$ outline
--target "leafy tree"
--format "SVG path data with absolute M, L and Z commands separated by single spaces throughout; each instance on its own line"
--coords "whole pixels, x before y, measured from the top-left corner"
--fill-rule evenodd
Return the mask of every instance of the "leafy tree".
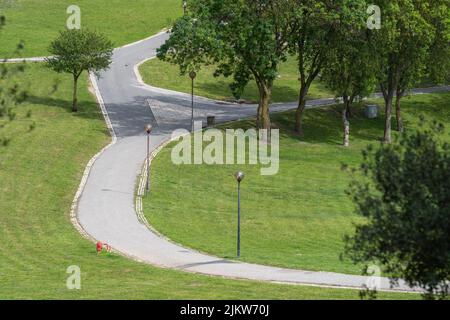
M 363 153 L 364 160 L 360 168 L 353 171 L 358 175 L 351 184 L 350 193 L 357 207 L 358 214 L 365 218 L 365 222 L 356 226 L 356 234 L 346 237 L 346 251 L 355 263 L 372 263 L 380 265 L 387 274 L 393 275 L 393 283 L 401 277 L 411 286 L 417 286 L 425 289 L 427 298 L 445 298 L 449 293 L 450 259 L 450 146 L 448 142 L 448 134 L 441 125 L 434 123 L 430 126 L 424 124 L 415 132 L 404 134 L 396 144 L 383 144 L 376 150 L 370 147 Z
M 252 79 L 256 82 L 260 95 L 257 117 L 257 126 L 268 129 L 271 127 L 269 111 L 269 105 L 271 100 L 273 84 L 276 78 L 279 64 L 286 59 L 292 16 L 292 10 L 293 0 L 244 0 L 240 1 L 228 0 L 194 0 L 189 2 L 190 6 L 189 16 L 180 19 L 173 28 L 170 39 L 161 48 L 157 53 L 160 59 L 176 63 L 180 65 L 182 73 L 196 67 L 200 64 L 214 62 L 217 66 L 215 75 L 232 76 L 234 80 L 231 86 L 234 96 L 239 98 L 248 82 Z
M 46 60 L 48 67 L 59 73 L 64 72 L 72 74 L 73 78 L 73 100 L 72 111 L 77 113 L 77 83 L 80 76 L 84 71 L 91 71 L 96 72 L 107 69 L 111 62 L 113 47 L 112 43 L 103 35 L 93 31 L 72 29 L 61 32 L 58 38 L 51 43 L 49 50 L 52 56 Z
M 365 0 L 355 1 L 351 1 L 344 0 L 339 15 L 339 25 L 333 38 L 333 43 L 330 47 L 328 55 L 327 62 L 324 66 L 322 74 L 322 80 L 335 92 L 336 96 L 342 98 L 343 104 L 342 116 L 343 122 L 343 146 L 349 146 L 351 107 L 352 103 L 357 99 L 361 99 L 371 94 L 375 86 L 375 66 L 372 51 L 369 45 L 367 32 L 366 19 L 366 14 L 367 4 Z
M 25 68 L 25 64 L 21 63 L 10 65 L 4 63 L 0 63 L 0 129 L 4 129 L 8 126 L 9 123 L 16 119 L 17 116 L 16 111 L 16 107 L 24 102 L 27 97 L 27 92 L 20 87 L 14 80 L 14 77 L 24 72 Z M 0 147 L 7 146 L 10 142 L 11 138 L 1 133 L 2 130 L 0 130 Z M 0 15 L 0 32 L 6 23 L 6 18 L 4 15 Z M 20 54 L 20 52 L 23 48 L 23 44 L 19 43 L 15 54 Z M 30 129 L 34 129 L 34 123 L 30 128 Z M 30 112 L 28 112 L 27 117 L 31 116 Z
M 393 102 L 395 95 L 397 99 L 398 128 L 403 131 L 400 109 L 400 100 L 408 89 L 424 76 L 431 46 L 436 38 L 436 29 L 432 20 L 437 19 L 442 22 L 442 15 L 436 15 L 432 6 L 437 6 L 442 10 L 447 10 L 448 16 L 448 0 L 435 0 L 431 1 L 419 0 L 378 0 L 373 2 L 380 7 L 382 12 L 382 25 L 380 30 L 374 31 L 371 39 L 376 50 L 379 64 L 379 72 L 378 77 L 385 102 L 385 128 L 383 142 L 391 143 L 391 125 Z
M 216 54 L 220 49 L 220 42 L 215 36 L 215 29 L 206 21 L 201 22 L 188 16 L 184 16 L 177 20 L 171 30 L 169 40 L 164 43 L 161 47 L 157 49 L 157 55 L 160 60 L 166 61 L 179 66 L 180 70 L 180 75 L 185 75 L 192 71 L 199 72 L 202 66 L 213 64 L 219 58 Z
M 323 0 L 318 1 L 314 0 L 297 0 L 295 5 L 292 9 L 295 18 L 290 21 L 293 23 L 291 29 L 295 30 L 290 34 L 289 45 L 291 54 L 296 54 L 298 59 L 299 77 L 300 85 L 298 106 L 295 117 L 295 130 L 299 135 L 303 135 L 302 124 L 303 115 L 306 105 L 306 98 L 312 82 L 318 77 L 327 60 L 333 37 L 337 26 L 338 18 L 337 13 L 341 5 L 333 1 Z
M 395 104 L 396 114 L 397 130 L 403 133 L 404 129 L 401 112 L 401 100 L 412 87 L 419 85 L 425 76 L 437 83 L 443 83 L 450 70 L 450 9 L 448 0 L 435 0 L 433 1 L 417 1 L 416 5 L 423 19 L 429 25 L 425 31 L 428 32 L 428 40 L 421 39 L 416 36 L 410 37 L 406 34 L 404 38 L 404 50 L 402 51 L 401 68 L 400 76 L 396 91 L 396 100 Z

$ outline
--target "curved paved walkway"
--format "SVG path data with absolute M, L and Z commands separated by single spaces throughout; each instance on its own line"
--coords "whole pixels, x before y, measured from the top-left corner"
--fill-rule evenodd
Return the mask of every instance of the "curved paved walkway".
M 190 96 L 147 86 L 137 79 L 134 67 L 142 61 L 155 55 L 155 51 L 169 36 L 165 33 L 128 46 L 116 49 L 110 70 L 101 74 L 98 85 L 107 112 L 111 121 L 117 140 L 99 156 L 92 166 L 77 207 L 78 220 L 84 230 L 93 238 L 107 243 L 119 252 L 140 261 L 158 266 L 183 270 L 191 272 L 235 278 L 289 283 L 358 288 L 367 282 L 367 277 L 326 272 L 313 272 L 287 269 L 230 261 L 207 255 L 177 245 L 156 234 L 139 221 L 134 208 L 136 182 L 145 159 L 146 139 L 143 127 L 150 122 L 156 127 L 152 135 L 152 149 L 169 139 L 173 129 L 190 127 Z M 256 105 L 238 105 L 226 104 L 202 98 L 197 98 L 195 119 L 204 120 L 206 115 L 216 115 L 218 121 L 231 120 L 255 115 Z M 310 106 L 334 103 L 332 99 L 309 101 Z M 277 112 L 295 107 L 295 103 L 276 106 Z M 390 289 L 388 279 L 382 279 L 382 290 Z M 402 283 L 396 290 L 411 290 Z

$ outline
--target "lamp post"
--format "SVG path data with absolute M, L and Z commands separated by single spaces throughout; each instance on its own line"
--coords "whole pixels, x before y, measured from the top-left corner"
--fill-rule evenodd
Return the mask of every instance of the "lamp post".
M 238 184 L 238 217 L 237 236 L 237 256 L 239 259 L 240 255 L 240 218 L 241 213 L 240 206 L 240 184 L 242 180 L 243 180 L 245 176 L 243 172 L 241 171 L 235 173 L 235 179 L 237 180 Z
M 152 127 L 149 123 L 145 128 L 145 130 L 147 134 L 147 155 L 146 162 L 147 170 L 146 189 L 147 194 L 149 192 L 149 188 L 150 170 L 149 162 L 150 152 L 150 135 L 152 131 Z
M 191 77 L 191 130 L 193 133 L 194 129 L 194 81 L 197 75 L 195 71 L 192 71 L 189 74 L 190 79 Z

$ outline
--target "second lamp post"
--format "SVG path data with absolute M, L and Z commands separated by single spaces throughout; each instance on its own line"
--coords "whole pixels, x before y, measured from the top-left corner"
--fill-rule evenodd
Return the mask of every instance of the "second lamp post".
M 149 123 L 145 128 L 145 130 L 147 134 L 147 155 L 146 162 L 147 170 L 146 187 L 146 191 L 148 194 L 149 190 L 150 168 L 149 162 L 150 158 L 150 135 L 152 131 L 152 127 Z
M 243 172 L 242 171 L 238 171 L 240 172 L 235 173 L 235 179 L 237 180 L 238 184 L 238 217 L 237 236 L 237 256 L 239 259 L 240 255 L 240 222 L 241 214 L 240 205 L 240 184 L 242 180 L 243 180 L 245 176 Z
M 191 130 L 193 133 L 194 129 L 194 81 L 197 75 L 195 71 L 192 71 L 189 74 L 190 79 L 191 77 Z

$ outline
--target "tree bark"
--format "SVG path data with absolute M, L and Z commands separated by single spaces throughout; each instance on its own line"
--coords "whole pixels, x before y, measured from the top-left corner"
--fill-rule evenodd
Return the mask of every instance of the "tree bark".
M 295 126 L 294 130 L 298 135 L 302 136 L 304 135 L 303 130 L 303 122 L 302 124 L 303 119 L 303 115 L 306 105 L 306 97 L 308 90 L 308 86 L 306 86 L 302 85 L 300 89 L 298 107 L 296 111 L 295 120 Z
M 397 131 L 403 133 L 404 132 L 404 128 L 403 121 L 401 113 L 401 100 L 403 96 L 403 93 L 399 90 L 397 90 L 396 96 L 396 100 L 395 104 L 396 108 L 396 113 Z
M 272 85 L 260 82 L 258 85 L 260 96 L 257 113 L 257 125 L 258 129 L 268 129 L 267 141 L 270 142 L 270 131 L 271 127 L 270 112 L 269 112 L 272 93 Z
M 257 119 L 256 123 L 257 129 L 259 129 L 263 128 L 262 119 L 262 115 L 263 105 L 262 101 L 264 100 L 264 89 L 263 85 L 259 84 L 258 85 L 260 95 L 259 100 L 257 111 Z
M 74 75 L 73 88 L 73 97 L 72 112 L 78 112 L 78 107 L 77 90 L 77 86 L 78 78 L 79 76 Z
M 385 114 L 386 112 L 385 119 L 385 125 L 383 142 L 386 143 L 390 143 L 392 142 L 391 135 L 391 126 L 392 110 L 393 96 L 389 95 L 386 100 L 385 103 Z
M 350 107 L 350 101 L 347 95 L 343 97 L 344 103 L 344 107 L 342 112 L 343 126 L 343 143 L 344 147 L 348 147 L 349 146 L 350 132 L 350 125 L 348 117 L 349 117 Z
M 271 138 L 270 140 L 271 133 L 270 135 L 271 126 L 270 113 L 269 113 L 271 94 L 271 89 L 269 89 L 265 88 L 261 98 L 260 105 L 261 110 L 260 111 L 260 116 L 261 128 L 267 130 L 267 142 L 269 142 L 270 144 Z
M 385 143 L 392 143 L 391 133 L 392 129 L 391 128 L 392 113 L 393 101 L 395 93 L 398 88 L 399 81 L 400 77 L 400 73 L 398 69 L 395 65 L 389 68 L 388 74 L 387 89 L 381 82 L 381 86 L 385 102 L 385 125 L 383 141 Z

